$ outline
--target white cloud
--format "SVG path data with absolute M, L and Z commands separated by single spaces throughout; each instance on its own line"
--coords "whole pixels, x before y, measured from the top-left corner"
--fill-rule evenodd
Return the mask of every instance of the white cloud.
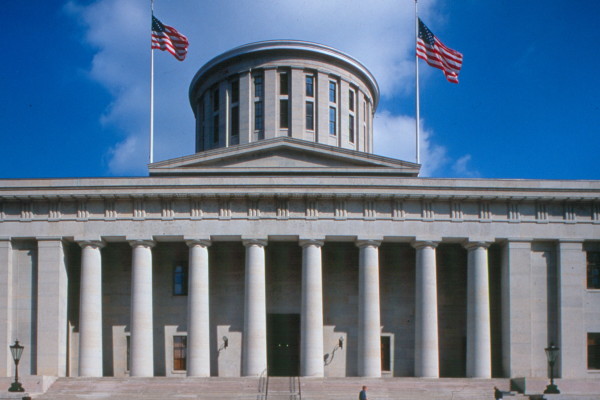
M 415 117 L 393 115 L 385 110 L 377 114 L 374 121 L 374 141 L 375 153 L 381 155 L 408 161 L 415 162 L 416 158 L 416 150 Z M 442 146 L 436 145 L 432 140 L 433 133 L 429 130 L 425 128 L 422 121 L 420 129 L 420 157 L 421 169 L 420 176 L 433 176 L 440 172 L 449 162 L 446 149 Z
M 148 161 L 147 154 L 139 151 L 140 147 L 147 147 L 140 144 L 141 135 L 134 134 L 129 136 L 123 141 L 118 143 L 108 151 L 109 160 L 108 164 L 111 171 L 121 172 L 136 175 L 141 175 L 145 173 L 145 168 Z
M 461 157 L 457 160 L 455 162 L 452 166 L 452 170 L 455 176 L 462 177 L 472 178 L 476 178 L 480 177 L 480 173 L 476 170 L 470 168 L 468 165 L 472 158 L 470 154 L 468 154 Z
M 414 60 L 414 5 L 413 1 L 381 0 L 376 2 L 337 0 L 317 0 L 293 1 L 259 0 L 251 2 L 228 0 L 199 2 L 195 0 L 179 0 L 175 6 L 169 2 L 155 2 L 155 15 L 165 23 L 175 27 L 190 39 L 189 57 L 183 62 L 178 62 L 169 53 L 155 52 L 155 161 L 194 153 L 194 120 L 187 96 L 188 86 L 196 71 L 211 58 L 231 48 L 254 41 L 273 39 L 298 39 L 318 42 L 335 47 L 353 56 L 365 64 L 377 78 L 383 97 L 411 94 Z M 102 122 L 123 131 L 123 140 L 115 145 L 108 155 L 111 172 L 117 174 L 144 172 L 148 151 L 149 114 L 150 14 L 148 2 L 136 0 L 100 0 L 88 5 L 82 5 L 76 0 L 72 0 L 65 8 L 71 15 L 82 23 L 85 31 L 83 40 L 97 50 L 90 68 L 90 76 L 107 88 L 113 97 L 112 103 L 101 118 Z M 398 124 L 409 124 L 408 117 L 396 116 L 383 112 L 377 119 L 386 122 L 383 136 Z M 432 13 L 438 0 L 432 0 L 420 5 L 420 12 L 424 15 Z M 442 151 L 428 139 L 424 142 L 423 155 Z M 398 152 L 400 158 L 415 159 L 410 156 Z M 390 138 L 377 138 L 379 143 Z M 435 170 L 434 165 L 426 170 Z

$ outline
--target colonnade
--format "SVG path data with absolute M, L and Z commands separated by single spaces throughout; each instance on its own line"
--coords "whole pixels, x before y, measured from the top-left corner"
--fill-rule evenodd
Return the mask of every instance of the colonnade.
M 414 241 L 413 246 L 416 250 L 415 314 L 415 377 L 439 378 L 439 354 L 436 255 L 437 241 Z M 491 344 L 487 242 L 471 242 L 465 245 L 468 251 L 467 304 L 467 377 L 491 378 Z M 265 251 L 268 241 L 263 239 L 243 240 L 246 249 L 242 376 L 259 376 L 267 367 L 267 345 Z M 324 375 L 322 252 L 323 240 L 300 240 L 302 260 L 300 375 L 320 377 Z M 381 377 L 381 334 L 379 280 L 379 247 L 381 242 L 376 240 L 361 240 L 356 242 L 359 249 L 358 338 L 358 375 L 368 377 Z M 130 241 L 132 249 L 130 376 L 153 376 L 152 248 L 154 241 Z M 208 249 L 210 240 L 191 240 L 187 242 L 189 248 L 187 376 L 210 376 L 209 261 Z M 82 249 L 81 267 L 79 376 L 102 376 L 102 337 L 101 242 L 80 241 Z

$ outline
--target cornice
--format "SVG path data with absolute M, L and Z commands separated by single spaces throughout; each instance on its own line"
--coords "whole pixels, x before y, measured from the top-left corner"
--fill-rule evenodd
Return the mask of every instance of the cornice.
M 378 105 L 380 93 L 379 87 L 375 78 L 367 68 L 360 62 L 351 56 L 336 49 L 322 44 L 312 42 L 297 40 L 270 40 L 251 43 L 240 46 L 225 52 L 215 57 L 202 66 L 195 75 L 190 85 L 189 93 L 190 103 L 193 104 L 193 95 L 198 84 L 203 76 L 221 65 L 231 60 L 251 55 L 285 51 L 291 52 L 312 54 L 331 59 L 344 64 L 363 78 L 368 85 L 374 96 L 373 103 L 374 111 Z

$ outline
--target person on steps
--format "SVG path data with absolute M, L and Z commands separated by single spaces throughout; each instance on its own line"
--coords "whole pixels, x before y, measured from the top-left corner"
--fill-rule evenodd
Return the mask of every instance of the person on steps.
M 362 389 L 359 394 L 359 400 L 368 400 L 367 393 L 367 386 L 362 386 Z

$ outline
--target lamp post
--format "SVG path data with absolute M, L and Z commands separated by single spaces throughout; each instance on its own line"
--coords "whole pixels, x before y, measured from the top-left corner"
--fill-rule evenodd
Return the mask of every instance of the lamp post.
M 21 384 L 18 380 L 18 366 L 24 347 L 25 346 L 20 345 L 18 340 L 15 340 L 15 343 L 13 345 L 9 346 L 11 353 L 13 359 L 15 364 L 15 381 L 11 385 L 11 387 L 7 390 L 10 392 L 24 392 L 24 389 Z
M 544 394 L 559 394 L 560 392 L 558 388 L 554 383 L 554 366 L 558 357 L 560 349 L 551 343 L 549 347 L 545 349 L 546 354 L 548 362 L 550 369 L 550 384 L 545 388 Z

